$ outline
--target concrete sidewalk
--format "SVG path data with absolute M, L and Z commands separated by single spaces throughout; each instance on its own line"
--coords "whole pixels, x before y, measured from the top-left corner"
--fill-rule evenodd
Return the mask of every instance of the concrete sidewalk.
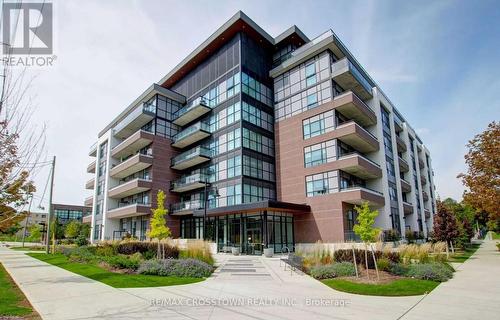
M 43 319 L 248 319 L 400 319 L 404 314 L 404 319 L 494 319 L 500 312 L 499 256 L 493 242 L 486 242 L 455 274 L 453 279 L 439 286 L 419 303 L 423 296 L 403 297 L 379 297 L 356 295 L 338 292 L 307 276 L 283 270 L 278 258 L 269 259 L 249 256 L 218 256 L 220 266 L 213 276 L 205 281 L 189 285 L 151 288 L 117 289 L 48 264 L 15 251 L 0 247 L 0 260 Z M 324 305 L 344 302 L 345 306 Z
M 485 240 L 473 256 L 469 258 L 466 262 L 460 265 L 454 275 L 453 279 L 441 284 L 429 294 L 416 306 L 401 319 L 410 320 L 447 319 L 453 320 L 460 319 L 498 319 L 500 316 L 500 252 L 498 252 L 494 241 Z

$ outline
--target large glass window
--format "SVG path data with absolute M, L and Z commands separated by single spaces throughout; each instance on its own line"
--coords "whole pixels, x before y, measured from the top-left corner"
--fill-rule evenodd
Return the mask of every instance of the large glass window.
M 269 106 L 272 106 L 272 91 L 266 86 L 245 73 L 241 73 L 242 81 L 242 87 L 241 91 L 246 94 L 259 101 Z
M 322 113 L 310 118 L 303 120 L 303 133 L 304 139 L 306 139 L 326 133 L 335 130 L 335 116 L 334 109 L 326 112 Z
M 306 147 L 304 149 L 304 157 L 305 167 L 309 167 L 329 162 L 336 160 L 336 155 L 335 140 L 330 140 L 325 142 Z
M 248 148 L 261 153 L 272 156 L 274 155 L 274 143 L 273 139 L 260 134 L 246 128 L 243 128 L 243 147 Z
M 275 172 L 274 164 L 263 160 L 254 158 L 250 156 L 244 155 L 243 158 L 243 173 L 244 175 L 252 177 L 269 181 L 275 181 Z
M 245 102 L 242 102 L 243 120 L 244 120 L 265 129 L 269 131 L 273 132 L 274 128 L 273 117 L 269 114 Z
M 311 197 L 331 193 L 338 192 L 338 171 L 331 171 L 308 176 L 306 176 L 306 193 L 307 197 Z
M 274 190 L 270 188 L 264 186 L 260 186 L 248 184 L 244 184 L 243 189 L 243 202 L 246 203 L 256 202 L 265 200 L 269 199 L 273 200 L 276 198 Z

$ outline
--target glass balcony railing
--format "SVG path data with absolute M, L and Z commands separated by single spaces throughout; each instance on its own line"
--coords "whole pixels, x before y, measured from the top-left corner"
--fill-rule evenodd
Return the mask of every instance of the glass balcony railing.
M 193 109 L 201 105 L 202 106 L 209 107 L 209 104 L 207 100 L 203 97 L 198 97 L 198 98 L 194 100 L 190 103 L 184 107 L 180 109 L 174 114 L 174 118 L 178 118 L 187 113 Z
M 332 74 L 334 77 L 345 73 L 346 71 L 350 73 L 354 79 L 358 82 L 369 95 L 372 95 L 372 87 L 369 82 L 364 76 L 350 60 L 346 57 L 345 57 L 333 63 L 331 67 L 332 69 Z M 347 90 L 352 88 L 344 88 Z M 355 93 L 359 96 L 361 94 Z
M 172 204 L 171 209 L 173 213 L 185 211 L 190 211 L 199 209 L 203 208 L 203 201 L 201 200 L 191 200 L 193 201 L 188 201 L 176 203 Z
M 179 179 L 172 182 L 171 185 L 171 189 L 175 190 L 177 188 L 182 188 L 189 185 L 196 183 L 203 183 L 207 181 L 208 181 L 208 176 L 204 174 L 200 173 L 196 173 L 188 176 L 185 176 Z
M 212 153 L 210 149 L 203 147 L 199 146 L 192 149 L 182 153 L 171 159 L 171 166 L 175 166 L 181 163 L 197 157 L 203 157 L 210 158 L 212 157 Z
M 204 131 L 208 133 L 210 133 L 210 126 L 207 124 L 203 122 L 197 122 L 176 134 L 173 138 L 174 143 L 178 142 L 183 139 L 191 135 L 196 132 L 200 131 Z
M 142 106 L 138 106 L 131 112 L 121 121 L 115 126 L 113 130 L 114 134 L 119 136 L 123 135 L 123 131 L 132 131 L 134 132 L 146 124 L 155 117 L 156 113 L 156 108 L 153 104 L 143 103 Z
M 372 160 L 366 157 L 360 153 L 355 151 L 351 152 L 345 153 L 339 155 L 338 157 L 338 161 L 339 160 L 343 158 L 347 158 L 353 156 L 358 156 L 363 159 L 369 162 L 375 166 L 379 168 L 380 168 L 380 165 Z

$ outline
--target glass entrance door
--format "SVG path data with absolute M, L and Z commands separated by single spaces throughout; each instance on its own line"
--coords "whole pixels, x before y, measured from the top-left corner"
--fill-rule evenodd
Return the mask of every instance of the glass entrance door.
M 262 220 L 260 216 L 255 216 L 253 217 L 251 216 L 246 218 L 245 229 L 245 253 L 251 255 L 261 255 L 263 251 L 262 224 Z

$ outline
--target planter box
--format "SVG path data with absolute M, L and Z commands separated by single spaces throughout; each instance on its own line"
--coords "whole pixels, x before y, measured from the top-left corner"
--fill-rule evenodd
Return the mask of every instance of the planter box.
M 274 254 L 274 248 L 264 248 L 264 256 L 267 258 L 271 258 Z
M 239 255 L 240 253 L 240 249 L 237 247 L 233 247 L 231 250 L 232 254 L 235 255 Z

